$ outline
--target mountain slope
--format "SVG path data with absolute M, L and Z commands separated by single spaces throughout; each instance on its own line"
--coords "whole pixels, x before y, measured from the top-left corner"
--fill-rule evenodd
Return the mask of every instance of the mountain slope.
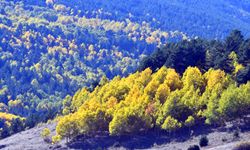
M 116 15 L 98 15 L 101 17 L 113 19 L 118 20 L 123 20 L 128 17 L 133 21 L 141 22 L 145 21 L 150 23 L 154 27 L 159 28 L 163 30 L 177 30 L 182 31 L 186 33 L 190 36 L 198 36 L 206 38 L 223 38 L 233 29 L 239 29 L 245 32 L 248 37 L 250 30 L 248 26 L 250 22 L 250 5 L 248 1 L 243 0 L 239 1 L 229 0 L 193 0 L 189 1 L 181 0 L 154 0 L 153 2 L 150 0 L 120 0 L 118 4 L 116 0 L 104 1 L 100 0 L 90 1 L 85 0 L 81 1 L 71 1 L 59 0 L 54 3 L 59 3 L 87 12 L 94 10 L 96 11 L 99 9 L 103 10 L 112 14 L 115 12 Z
M 5 139 L 0 140 L 0 149 L 4 150 L 29 149 L 35 149 L 46 150 L 53 149 L 58 150 L 85 149 L 91 149 L 104 148 L 105 143 L 109 145 L 105 149 L 116 150 L 122 150 L 129 149 L 134 146 L 134 149 L 142 149 L 142 143 L 144 143 L 144 149 L 153 150 L 161 150 L 172 149 L 185 150 L 191 145 L 198 144 L 200 136 L 206 133 L 209 140 L 209 146 L 204 148 L 206 150 L 218 150 L 225 149 L 230 150 L 238 144 L 248 140 L 250 137 L 250 131 L 248 130 L 240 133 L 240 139 L 233 139 L 233 132 L 226 132 L 226 128 L 222 131 L 218 128 L 211 131 L 193 135 L 193 136 L 187 138 L 184 134 L 180 135 L 179 138 L 186 139 L 181 141 L 167 135 L 162 135 L 162 137 L 155 137 L 155 143 L 150 142 L 153 135 L 144 135 L 131 137 L 117 138 L 108 137 L 90 138 L 80 139 L 76 140 L 67 146 L 64 141 L 60 142 L 59 144 L 53 145 L 44 142 L 40 135 L 40 134 L 44 128 L 49 128 L 52 132 L 50 133 L 55 134 L 55 124 L 53 123 L 51 124 L 42 124 L 41 126 L 37 127 L 24 131 L 23 131 Z M 223 139 L 227 141 L 222 142 Z M 133 141 L 130 140 L 137 139 Z M 76 146 L 78 142 L 78 147 Z
M 78 1 L 74 0 L 14 0 L 10 1 L 0 0 L 0 95 L 1 111 L 10 113 L 27 118 L 26 126 L 33 126 L 38 122 L 45 121 L 55 116 L 61 109 L 63 104 L 63 100 L 67 95 L 71 95 L 83 86 L 87 86 L 91 91 L 98 85 L 101 79 L 108 80 L 118 75 L 122 76 L 126 76 L 134 72 L 138 66 L 141 59 L 150 54 L 155 48 L 171 41 L 176 41 L 189 38 L 189 36 L 199 36 L 209 38 L 224 38 L 227 33 L 232 29 L 239 28 L 246 34 L 250 33 L 249 25 L 249 2 L 242 0 L 236 3 L 228 0 L 208 1 L 203 0 L 199 1 L 195 0 L 189 2 L 182 0 L 157 0 L 153 1 L 147 0 L 112 0 L 108 1 L 98 0 L 91 1 L 87 0 Z
M 72 94 L 82 87 L 87 86 L 91 89 L 97 85 L 101 77 L 104 76 L 111 78 L 117 75 L 125 76 L 136 70 L 139 60 L 146 55 L 153 51 L 156 46 L 171 40 L 182 39 L 185 35 L 180 32 L 168 32 L 159 30 L 151 27 L 145 22 L 142 24 L 128 20 L 118 21 L 106 19 L 99 19 L 97 14 L 87 18 L 85 13 L 80 16 L 80 11 L 72 9 L 62 5 L 56 4 L 52 7 L 48 6 L 30 5 L 22 1 L 8 1 L 0 0 L 0 7 L 1 12 L 0 17 L 0 101 L 8 112 L 29 118 L 27 120 L 28 126 L 33 126 L 36 122 L 45 121 L 50 118 L 54 117 L 61 107 L 63 98 L 67 95 Z

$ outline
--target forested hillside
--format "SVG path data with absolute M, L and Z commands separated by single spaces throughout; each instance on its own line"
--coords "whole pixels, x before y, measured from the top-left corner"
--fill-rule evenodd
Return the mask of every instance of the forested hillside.
M 82 0 L 78 1 L 62 0 L 0 0 L 0 136 L 4 137 L 24 129 L 26 127 L 32 127 L 39 122 L 44 122 L 58 115 L 68 115 L 59 122 L 57 138 L 70 136 L 67 130 L 74 135 L 87 134 L 98 128 L 102 131 L 108 131 L 112 134 L 132 133 L 137 127 L 129 122 L 146 123 L 142 130 L 150 129 L 155 127 L 167 129 L 166 118 L 178 127 L 185 126 L 185 122 L 188 118 L 192 123 L 204 119 L 209 120 L 206 112 L 210 102 L 205 100 L 195 109 L 183 100 L 178 101 L 190 115 L 180 118 L 180 114 L 172 115 L 162 111 L 162 121 L 156 122 L 160 112 L 155 112 L 154 109 L 162 110 L 168 96 L 177 94 L 181 100 L 187 91 L 191 97 L 201 97 L 208 96 L 220 101 L 222 94 L 229 90 L 236 91 L 242 90 L 246 92 L 242 96 L 248 96 L 250 72 L 250 42 L 248 38 L 250 34 L 250 3 L 244 0 L 237 1 L 229 0 L 195 0 L 191 1 L 179 0 L 131 0 Z M 214 96 L 207 89 L 209 85 L 210 73 L 216 77 L 226 78 Z M 194 71 L 196 75 L 200 76 L 199 86 L 192 82 L 186 86 L 185 76 L 189 70 Z M 225 116 L 216 102 L 213 107 L 218 108 L 219 120 Z M 127 118 L 136 107 L 139 116 L 132 116 L 132 120 Z M 69 119 L 76 128 L 76 132 L 65 124 Z M 160 79 L 154 79 L 158 72 L 163 72 L 164 76 Z M 84 121 L 79 125 L 76 121 L 76 115 Z M 121 115 L 126 121 L 118 119 L 121 113 L 127 113 L 127 116 Z M 137 103 L 135 108 L 130 108 L 130 96 L 132 104 Z M 173 77 L 165 78 L 169 72 L 174 73 Z M 248 101 L 240 98 L 242 100 L 248 109 Z M 146 73 L 146 77 L 141 81 L 140 76 Z M 156 94 L 158 89 L 163 95 Z M 235 30 L 229 34 L 234 28 L 242 31 Z M 125 111 L 125 106 L 130 109 Z
M 131 21 L 129 18 L 119 21 L 99 18 L 98 14 L 105 14 L 107 13 L 99 9 L 97 15 L 95 11 L 90 9 L 91 16 L 87 17 L 87 13 L 81 13 L 81 11 L 61 4 L 35 5 L 30 5 L 25 2 L 19 1 L 5 1 L 1 0 L 0 5 L 1 14 L 0 19 L 0 96 L 2 105 L 7 108 L 4 112 L 7 112 L 25 117 L 27 117 L 27 125 L 31 126 L 40 121 L 45 121 L 50 118 L 53 118 L 57 112 L 61 109 L 62 99 L 68 94 L 72 94 L 80 88 L 87 85 L 90 89 L 97 85 L 101 77 L 106 77 L 111 78 L 117 75 L 125 76 L 136 70 L 139 60 L 153 51 L 156 46 L 168 41 L 181 39 L 186 37 L 182 32 L 168 32 L 153 28 L 146 22 L 139 23 Z
M 105 83 L 101 86 L 96 87 L 94 91 L 90 92 L 84 88 L 76 93 L 73 97 L 65 100 L 64 111 L 65 116 L 59 120 L 56 130 L 57 134 L 53 139 L 58 139 L 65 137 L 68 139 L 72 139 L 78 135 L 85 135 L 89 136 L 107 132 L 111 135 L 115 135 L 134 134 L 140 132 L 146 132 L 151 129 L 158 130 L 165 130 L 171 133 L 181 128 L 189 128 L 198 124 L 222 125 L 227 121 L 249 114 L 250 106 L 250 82 L 237 86 L 231 75 L 227 74 L 221 70 L 210 69 L 203 74 L 197 67 L 188 67 L 181 77 L 174 69 L 163 67 L 154 73 L 149 68 L 143 71 L 132 74 L 125 78 L 116 77 L 109 82 Z
M 47 4 L 51 5 L 55 3 L 63 4 L 72 8 L 75 8 L 81 11 L 80 15 L 87 14 L 88 17 L 92 17 L 97 14 L 99 18 L 106 18 L 120 21 L 129 18 L 133 21 L 142 23 L 144 21 L 148 22 L 152 27 L 159 28 L 163 30 L 178 30 L 187 33 L 191 36 L 199 36 L 205 38 L 224 38 L 233 29 L 241 29 L 249 37 L 250 9 L 250 2 L 246 0 L 241 0 L 237 1 L 233 0 L 193 0 L 189 1 L 183 0 L 154 0 L 152 3 L 152 0 L 120 0 L 118 3 L 117 0 L 111 0 L 107 1 L 101 0 L 92 0 L 94 1 L 84 0 L 80 1 L 74 0 L 73 1 L 67 0 L 46 0 Z M 26 4 L 35 4 L 46 5 L 44 1 L 25 1 Z M 108 12 L 104 14 L 100 13 L 101 11 Z M 92 14 L 93 10 L 96 14 Z
M 149 67 L 155 71 L 163 66 L 175 68 L 178 73 L 183 73 L 187 67 L 192 66 L 196 66 L 200 68 L 203 72 L 207 71 L 211 68 L 217 69 L 221 69 L 228 73 L 235 76 L 234 79 L 239 83 L 245 83 L 250 80 L 250 39 L 245 39 L 240 31 L 234 29 L 230 34 L 224 41 L 212 40 L 206 40 L 198 38 L 190 40 L 184 40 L 179 42 L 173 43 L 167 43 L 163 48 L 159 48 L 150 55 L 142 60 L 138 69 L 142 71 L 143 70 Z
M 111 81 L 103 80 L 92 92 L 85 88 L 81 89 L 72 97 L 68 96 L 64 101 L 63 110 L 64 117 L 59 120 L 56 130 L 57 134 L 54 138 L 59 139 L 65 137 L 68 139 L 72 139 L 80 135 L 90 136 L 107 132 L 111 135 L 116 135 L 133 134 L 150 130 L 160 131 L 164 130 L 171 133 L 181 129 L 199 125 L 204 126 L 205 124 L 222 126 L 228 121 L 243 117 L 250 113 L 250 76 L 249 61 L 250 63 L 249 39 L 244 39 L 240 31 L 235 30 L 223 41 L 195 39 L 184 40 L 180 42 L 166 44 L 166 46 L 156 50 L 153 54 L 147 57 L 142 61 L 138 72 L 122 78 L 118 76 Z

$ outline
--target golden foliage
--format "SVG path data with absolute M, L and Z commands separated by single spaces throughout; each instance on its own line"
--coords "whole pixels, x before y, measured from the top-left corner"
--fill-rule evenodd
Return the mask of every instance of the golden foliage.
M 102 85 L 95 88 L 91 93 L 85 89 L 79 90 L 74 96 L 71 105 L 75 113 L 66 116 L 60 119 L 57 128 L 57 134 L 63 137 L 71 138 L 73 135 L 84 134 L 92 134 L 96 132 L 108 132 L 112 135 L 117 135 L 133 133 L 147 130 L 153 127 L 157 127 L 169 131 L 174 131 L 184 126 L 190 127 L 196 124 L 196 120 L 202 120 L 206 119 L 211 122 L 219 119 L 231 112 L 236 114 L 240 108 L 240 104 L 244 104 L 245 112 L 250 106 L 249 100 L 243 98 L 249 96 L 249 83 L 240 87 L 231 87 L 233 91 L 241 90 L 243 94 L 238 94 L 238 102 L 234 109 L 231 109 L 231 105 L 228 105 L 235 96 L 235 91 L 231 95 L 226 94 L 226 89 L 230 89 L 230 84 L 235 84 L 224 71 L 211 69 L 207 72 L 203 74 L 197 67 L 191 67 L 187 68 L 182 77 L 173 69 L 163 67 L 154 73 L 148 67 L 146 70 L 132 74 L 125 78 L 122 78 L 118 76 Z M 231 96 L 231 100 L 227 98 Z M 233 111 L 235 108 L 237 111 Z

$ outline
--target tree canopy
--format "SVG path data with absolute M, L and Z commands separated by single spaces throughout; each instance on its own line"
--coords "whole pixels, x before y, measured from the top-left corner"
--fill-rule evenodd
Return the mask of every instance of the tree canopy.
M 240 117 L 245 114 L 249 114 L 250 106 L 249 96 L 250 90 L 250 82 L 237 86 L 233 75 L 230 75 L 219 69 L 211 69 L 203 74 L 197 67 L 188 67 L 181 76 L 172 69 L 163 67 L 153 73 L 148 67 L 145 71 L 135 73 L 123 78 L 117 77 L 103 85 L 97 87 L 86 95 L 86 89 L 78 91 L 74 97 L 77 95 L 85 94 L 84 101 L 76 110 L 74 105 L 71 105 L 69 114 L 60 119 L 57 128 L 57 134 L 62 137 L 71 138 L 71 134 L 64 133 L 71 133 L 75 135 L 93 135 L 97 132 L 107 132 L 111 135 L 133 134 L 139 132 L 146 131 L 153 128 L 173 132 L 181 128 L 189 128 L 197 124 L 222 124 L 233 119 Z M 73 100 L 76 101 L 83 101 L 80 97 Z

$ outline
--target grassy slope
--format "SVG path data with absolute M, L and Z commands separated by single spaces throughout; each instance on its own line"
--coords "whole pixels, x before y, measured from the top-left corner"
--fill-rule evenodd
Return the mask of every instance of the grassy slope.
M 38 127 L 33 128 L 16 134 L 0 141 L 0 149 L 7 150 L 24 149 L 22 150 L 33 149 L 38 149 L 42 150 L 53 149 L 95 149 L 99 148 L 112 149 L 133 149 L 164 150 L 168 149 L 179 150 L 185 150 L 191 145 L 198 144 L 201 135 L 206 134 L 209 140 L 209 145 L 202 149 L 211 150 L 220 150 L 225 149 L 229 150 L 241 142 L 249 140 L 250 136 L 250 128 L 246 126 L 243 126 L 244 128 L 240 134 L 240 139 L 234 139 L 231 124 L 224 128 L 219 128 L 211 129 L 204 127 L 199 128 L 198 130 L 194 130 L 194 135 L 190 137 L 184 132 L 177 133 L 173 135 L 163 134 L 159 136 L 149 133 L 145 135 L 138 135 L 131 137 L 127 136 L 117 137 L 97 136 L 94 138 L 84 138 L 84 141 L 80 138 L 77 140 L 72 142 L 67 147 L 64 140 L 58 145 L 51 145 L 44 142 L 40 135 L 41 131 L 46 127 L 52 130 L 52 134 L 55 134 L 55 123 L 51 124 L 44 124 Z M 222 139 L 227 139 L 227 141 L 223 142 Z
M 46 127 L 47 127 L 53 132 L 51 133 L 55 133 L 55 124 L 48 124 L 50 125 L 46 125 L 38 126 L 33 128 L 13 135 L 0 141 L 0 149 L 13 150 L 23 149 L 24 150 L 31 149 L 29 150 L 38 149 L 44 150 L 45 149 L 49 149 L 50 145 L 44 142 L 40 135 L 41 131 Z

